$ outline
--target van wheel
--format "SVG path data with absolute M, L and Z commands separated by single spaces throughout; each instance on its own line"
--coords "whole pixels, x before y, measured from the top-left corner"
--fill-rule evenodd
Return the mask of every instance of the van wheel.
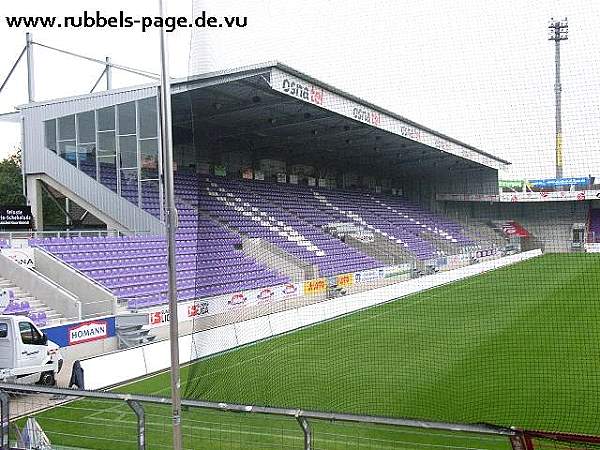
M 40 378 L 39 384 L 45 386 L 54 386 L 56 383 L 55 375 L 54 372 L 43 372 Z

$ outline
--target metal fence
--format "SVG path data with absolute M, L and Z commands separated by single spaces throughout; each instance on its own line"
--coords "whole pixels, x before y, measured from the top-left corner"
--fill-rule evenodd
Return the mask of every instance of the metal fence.
M 484 425 L 470 425 L 313 411 L 291 408 L 281 408 L 191 400 L 183 400 L 182 419 L 186 448 L 302 448 L 306 449 L 359 448 L 414 448 L 410 444 L 421 446 L 492 449 L 505 448 L 509 441 L 513 449 L 528 449 L 526 436 L 520 430 Z M 170 402 L 169 398 L 111 392 L 86 391 L 15 384 L 0 383 L 0 403 L 2 422 L 0 429 L 0 450 L 17 449 L 17 427 L 29 417 L 36 417 L 48 437 L 59 442 L 53 449 L 68 448 L 128 448 L 142 449 L 169 448 Z
M 18 240 L 40 238 L 68 238 L 91 237 L 116 237 L 136 235 L 148 235 L 151 233 L 147 230 L 131 230 L 126 233 L 115 229 L 79 229 L 75 230 L 52 230 L 38 231 L 34 230 L 16 231 L 4 231 L 0 230 L 0 239 L 6 240 L 10 245 L 13 240 Z

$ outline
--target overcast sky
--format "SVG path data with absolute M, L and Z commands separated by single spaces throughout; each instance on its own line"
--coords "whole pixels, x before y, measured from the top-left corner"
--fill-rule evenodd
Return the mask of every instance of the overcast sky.
M 562 45 L 563 125 L 566 176 L 600 175 L 600 2 L 566 1 L 402 1 L 351 0 L 286 2 L 282 1 L 186 0 L 167 0 L 170 15 L 192 16 L 206 10 L 208 15 L 248 15 L 248 27 L 241 29 L 184 30 L 170 34 L 171 72 L 174 76 L 277 59 L 297 69 L 439 131 L 513 162 L 502 178 L 554 176 L 554 45 L 547 40 L 549 17 L 569 18 L 569 40 Z M 34 29 L 34 40 L 98 58 L 111 55 L 114 62 L 158 71 L 158 33 L 112 29 L 94 30 Z M 88 92 L 103 68 L 36 48 L 36 98 L 45 99 Z M 120 9 L 133 16 L 156 15 L 156 1 L 77 0 L 56 2 L 23 0 L 16 2 L 3 2 L 2 15 L 78 15 L 99 9 L 106 15 L 117 15 Z M 24 29 L 8 29 L 2 16 L 0 76 L 5 75 L 24 44 Z M 7 111 L 26 101 L 26 76 L 22 66 L 0 97 L 0 111 Z M 0 158 L 20 142 L 20 134 L 15 126 L 0 124 Z M 114 85 L 122 86 L 145 81 L 137 77 L 115 72 Z

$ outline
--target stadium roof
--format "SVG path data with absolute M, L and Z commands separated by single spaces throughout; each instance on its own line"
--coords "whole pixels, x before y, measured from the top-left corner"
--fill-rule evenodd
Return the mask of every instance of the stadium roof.
M 274 157 L 284 149 L 287 155 L 300 164 L 304 160 L 317 158 L 326 164 L 330 161 L 351 166 L 358 164 L 403 171 L 414 174 L 421 168 L 429 170 L 469 169 L 483 166 L 498 169 L 510 163 L 474 147 L 442 134 L 336 88 L 278 62 L 269 62 L 255 65 L 172 80 L 174 131 L 191 132 L 197 124 L 205 124 L 208 135 L 203 137 L 216 148 L 251 149 L 262 157 Z M 89 100 L 90 109 L 94 109 L 94 99 L 120 92 L 126 92 L 159 85 L 151 83 L 142 85 L 22 105 L 18 109 L 33 108 L 56 103 L 77 100 Z

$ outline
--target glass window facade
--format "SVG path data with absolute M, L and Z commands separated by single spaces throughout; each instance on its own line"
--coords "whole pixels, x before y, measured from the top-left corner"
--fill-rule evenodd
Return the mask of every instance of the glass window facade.
M 44 122 L 45 147 L 55 153 L 107 187 L 140 206 L 154 208 L 158 200 L 159 178 L 159 153 L 157 96 L 49 120 Z

